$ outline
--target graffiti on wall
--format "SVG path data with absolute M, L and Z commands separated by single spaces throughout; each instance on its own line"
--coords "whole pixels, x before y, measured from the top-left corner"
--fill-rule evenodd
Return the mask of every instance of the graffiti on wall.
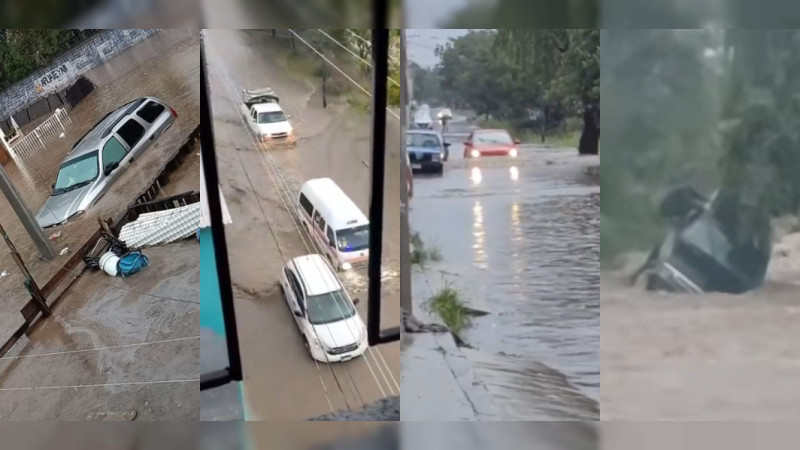
M 56 83 L 60 80 L 66 77 L 69 71 L 65 62 L 59 66 L 47 72 L 40 77 L 36 85 L 36 92 L 42 93 L 46 90 L 52 90 L 47 87 L 49 87 Z
M 69 83 L 75 79 L 82 73 L 88 70 L 92 65 L 92 61 L 86 57 L 79 57 L 72 60 L 60 64 L 38 77 L 35 83 L 35 89 L 38 94 L 51 93 L 65 88 Z

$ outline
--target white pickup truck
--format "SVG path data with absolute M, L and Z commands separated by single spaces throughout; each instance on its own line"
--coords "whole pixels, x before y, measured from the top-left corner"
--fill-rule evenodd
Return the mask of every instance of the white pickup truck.
M 288 120 L 290 116 L 285 114 L 279 103 L 279 99 L 271 88 L 250 90 L 242 89 L 242 112 L 245 116 L 251 129 L 262 143 L 278 144 L 282 143 L 294 145 L 296 141 L 293 127 Z

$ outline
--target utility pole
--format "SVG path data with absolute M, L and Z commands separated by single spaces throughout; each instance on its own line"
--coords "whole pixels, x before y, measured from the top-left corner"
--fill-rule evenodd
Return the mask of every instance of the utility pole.
M 406 166 L 407 160 L 404 148 L 401 157 L 402 172 L 401 177 L 400 246 L 400 290 L 401 312 L 403 323 L 401 330 L 405 331 L 415 322 L 413 314 L 410 250 L 410 236 L 408 210 L 409 201 L 405 170 L 411 170 Z M 408 120 L 408 109 L 409 101 L 407 63 L 406 30 L 402 29 L 400 36 L 400 70 L 401 110 L 401 143 L 404 147 L 404 135 Z
M 24 203 L 18 192 L 9 179 L 1 165 L 0 168 L 0 188 L 16 213 L 32 240 L 36 245 L 42 258 L 49 261 L 54 260 L 56 253 L 51 243 L 45 236 L 34 216 Z M 11 151 L 7 143 L 4 138 L 0 138 L 0 145 Z

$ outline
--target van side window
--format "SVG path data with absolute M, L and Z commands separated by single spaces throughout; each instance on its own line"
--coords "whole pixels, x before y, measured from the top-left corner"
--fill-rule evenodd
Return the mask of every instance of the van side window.
M 137 112 L 137 115 L 148 123 L 152 123 L 164 112 L 165 108 L 161 105 L 153 101 L 149 101 L 148 103 Z
M 318 211 L 315 211 L 314 218 L 314 223 L 316 224 L 320 231 L 324 230 L 326 225 L 325 221 L 321 216 Z
M 332 228 L 328 227 L 327 232 L 327 237 L 330 243 L 334 244 L 335 246 L 336 242 L 335 237 Z
M 141 125 L 133 119 L 129 119 L 126 123 L 117 130 L 117 134 L 123 139 L 131 150 L 137 145 L 143 136 L 145 131 Z
M 301 206 L 309 216 L 309 217 L 312 215 L 313 211 L 313 206 L 304 194 L 301 193 L 299 198 L 299 202 Z

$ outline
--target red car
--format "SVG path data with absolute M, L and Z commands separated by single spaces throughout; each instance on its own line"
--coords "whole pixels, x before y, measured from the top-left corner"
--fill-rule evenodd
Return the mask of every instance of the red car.
M 507 131 L 499 129 L 482 129 L 472 132 L 464 143 L 464 158 L 478 158 L 484 156 L 503 156 L 518 157 L 518 152 L 517 145 L 522 142 L 512 138 Z

